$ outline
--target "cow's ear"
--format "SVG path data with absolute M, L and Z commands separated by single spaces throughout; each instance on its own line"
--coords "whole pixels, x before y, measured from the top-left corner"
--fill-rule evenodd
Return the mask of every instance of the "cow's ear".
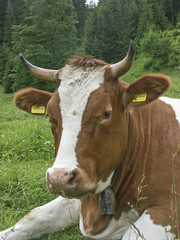
M 14 101 L 15 106 L 21 109 L 22 110 L 27 112 L 31 114 L 40 115 L 44 115 L 46 111 L 47 104 L 52 96 L 53 94 L 49 92 L 39 90 L 31 88 L 27 88 L 19 91 L 15 94 Z
M 122 97 L 123 103 L 126 109 L 127 108 L 135 106 L 141 106 L 146 104 L 156 99 L 166 91 L 170 87 L 171 83 L 169 78 L 163 75 L 157 74 L 148 74 L 137 80 L 128 86 L 125 90 Z

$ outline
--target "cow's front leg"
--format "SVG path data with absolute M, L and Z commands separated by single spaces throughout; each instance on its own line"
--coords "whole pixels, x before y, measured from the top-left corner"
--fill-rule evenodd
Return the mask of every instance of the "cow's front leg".
M 58 197 L 58 198 L 40 207 L 35 208 L 21 219 L 16 225 L 11 228 L 4 231 L 0 232 L 0 240 L 24 240 L 28 239 L 37 238 L 44 234 L 52 233 L 65 228 L 74 224 L 77 224 L 79 220 L 80 210 L 80 200 L 74 199 L 69 200 L 62 197 Z

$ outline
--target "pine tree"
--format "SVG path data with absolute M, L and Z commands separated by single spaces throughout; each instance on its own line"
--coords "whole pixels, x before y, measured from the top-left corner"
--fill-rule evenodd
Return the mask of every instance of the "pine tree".
M 15 24 L 15 18 L 11 2 L 12 1 L 8 0 L 7 3 L 7 8 L 5 17 L 4 26 L 4 41 L 8 47 L 11 47 L 12 44 L 11 33 L 12 35 L 11 30 L 12 24 Z
M 139 42 L 143 37 L 146 33 L 151 25 L 154 24 L 161 30 L 162 30 L 166 29 L 168 25 L 168 21 L 162 8 L 162 5 L 160 4 L 155 0 L 147 1 L 149 0 L 142 0 L 141 3 L 141 12 L 139 16 L 139 20 L 138 25 L 136 37 L 137 42 Z
M 1 7 L 6 6 L 6 10 L 4 7 L 4 14 L 3 12 L 4 17 L 3 22 L 3 26 L 1 39 L 3 39 L 3 42 L 1 43 L 0 54 L 0 83 L 4 82 L 3 81 L 3 77 L 6 70 L 7 69 L 10 62 L 9 62 L 11 58 L 11 53 L 13 49 L 12 36 L 12 26 L 16 24 L 22 20 L 22 14 L 23 10 L 22 10 L 24 5 L 23 0 L 9 0 Z M 11 84 L 10 85 L 10 81 L 4 80 L 5 91 L 7 92 L 11 91 L 9 88 Z M 6 5 L 7 3 L 7 7 Z M 7 82 L 7 86 L 6 84 Z
M 4 32 L 4 24 L 5 16 L 7 5 L 7 0 L 0 0 L 0 7 L 1 5 L 0 12 L 0 46 L 1 46 L 3 42 Z
M 126 53 L 127 49 L 127 44 L 129 43 L 130 37 L 129 30 L 130 26 L 129 21 L 129 2 L 124 0 L 112 0 L 114 1 L 106 0 L 102 0 L 99 6 L 94 8 L 88 19 L 86 23 L 85 30 L 85 37 L 84 41 L 85 51 L 89 54 L 103 59 L 108 62 L 113 62 L 117 61 Z
M 76 27 L 76 23 L 77 23 L 73 6 L 71 0 L 60 1 L 52 0 L 37 0 L 39 1 L 24 0 L 25 4 L 24 11 L 24 21 L 17 25 L 12 26 L 12 41 L 13 51 L 10 57 L 4 73 L 4 82 L 7 82 L 9 77 L 11 84 L 11 89 L 6 90 L 8 91 L 12 90 L 15 91 L 20 88 L 30 86 L 43 89 L 52 89 L 52 84 L 50 85 L 44 83 L 30 76 L 23 68 L 17 56 L 19 52 L 22 52 L 28 60 L 38 66 L 41 66 L 45 68 L 53 68 L 57 69 L 63 66 L 67 58 L 75 52 L 77 44 Z
M 92 50 L 94 46 L 97 36 L 96 38 L 96 34 L 98 37 L 98 32 L 100 28 L 99 26 L 98 11 L 98 7 L 94 7 L 93 10 L 90 11 L 89 14 L 88 18 L 85 24 L 84 31 L 83 47 L 84 47 L 86 55 L 90 55 L 93 56 L 93 55 L 100 58 L 101 57 L 99 53 L 94 49 L 95 50 Z
M 72 0 L 73 4 L 74 7 L 76 12 L 78 21 L 76 25 L 77 29 L 77 34 L 79 42 L 80 45 L 84 34 L 84 26 L 86 18 L 87 8 L 86 4 L 86 0 Z
M 178 15 L 180 12 L 180 1 L 178 0 L 161 0 L 161 3 L 163 7 L 165 14 L 168 19 L 172 24 L 173 25 L 175 25 L 177 23 L 177 19 Z
M 136 37 L 138 26 L 140 11 L 141 8 L 138 3 L 137 0 L 131 0 L 131 1 L 129 5 L 129 28 L 130 38 L 134 40 Z
M 12 23 L 15 22 L 15 18 L 11 3 L 11 2 L 12 1 L 8 0 L 7 3 L 6 13 L 4 19 L 4 27 L 2 31 L 3 31 L 3 42 L 1 46 L 0 55 L 0 81 L 2 84 L 3 80 L 3 74 L 6 68 L 9 57 L 9 55 L 12 49 L 12 33 L 11 31 L 12 27 Z M 9 88 L 9 84 L 6 86 L 5 84 L 5 89 L 7 88 L 7 89 Z M 9 91 L 8 90 L 4 90 L 7 91 Z

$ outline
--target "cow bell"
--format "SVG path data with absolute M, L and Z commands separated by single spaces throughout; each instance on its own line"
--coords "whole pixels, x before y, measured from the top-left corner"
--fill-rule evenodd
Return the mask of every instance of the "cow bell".
M 99 195 L 99 199 L 100 213 L 102 214 L 113 215 L 115 214 L 116 204 L 116 199 L 115 195 L 113 191 L 110 187 L 108 187 Z

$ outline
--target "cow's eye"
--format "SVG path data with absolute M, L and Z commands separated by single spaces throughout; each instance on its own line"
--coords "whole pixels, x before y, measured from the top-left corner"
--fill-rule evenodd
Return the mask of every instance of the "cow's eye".
M 112 109 L 107 109 L 107 110 L 103 112 L 100 118 L 100 124 L 104 124 L 102 125 L 107 124 L 108 124 L 111 118 L 112 114 Z
M 100 124 L 104 125 L 105 123 L 105 125 L 111 122 L 110 121 L 110 120 L 112 116 L 112 109 L 111 105 L 108 105 L 101 114 L 101 116 L 99 118 L 99 124 Z
M 105 119 L 109 119 L 111 116 L 111 112 L 110 111 L 106 111 L 102 114 L 102 118 Z

